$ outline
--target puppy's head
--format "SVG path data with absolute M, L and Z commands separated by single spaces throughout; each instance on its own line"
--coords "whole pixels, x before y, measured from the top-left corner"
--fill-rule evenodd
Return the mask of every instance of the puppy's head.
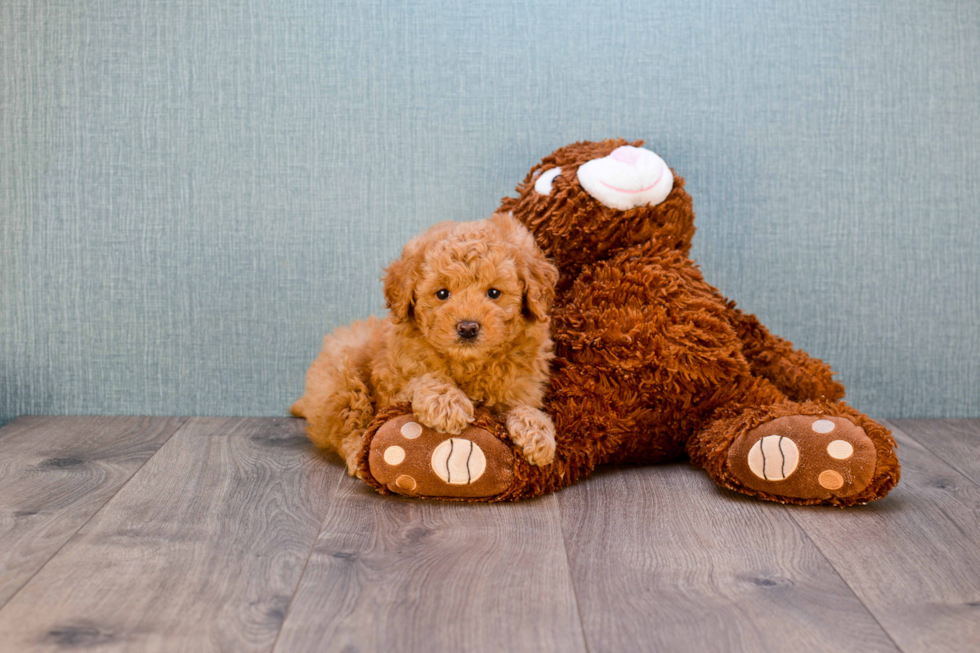
M 526 228 L 510 215 L 498 214 L 487 220 L 463 223 L 445 222 L 437 224 L 405 245 L 401 257 L 385 270 L 384 293 L 394 323 L 413 322 L 431 345 L 442 354 L 456 358 L 476 359 L 527 335 L 530 327 L 547 323 L 558 275 L 557 270 L 545 257 Z

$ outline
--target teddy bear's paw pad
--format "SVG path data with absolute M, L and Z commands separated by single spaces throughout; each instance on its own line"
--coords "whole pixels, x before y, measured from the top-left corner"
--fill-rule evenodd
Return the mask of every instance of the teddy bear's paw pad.
M 828 499 L 853 495 L 865 489 L 872 480 L 877 457 L 874 445 L 863 429 L 846 418 L 808 415 L 792 415 L 771 420 L 743 434 L 734 441 L 728 453 L 728 466 L 742 484 L 749 488 L 780 496 L 807 499 Z
M 511 448 L 485 429 L 470 426 L 457 436 L 449 436 L 419 424 L 410 413 L 391 419 L 378 430 L 370 445 L 368 464 L 372 476 L 394 493 L 411 496 L 445 498 L 490 498 L 503 492 L 512 484 L 514 460 Z

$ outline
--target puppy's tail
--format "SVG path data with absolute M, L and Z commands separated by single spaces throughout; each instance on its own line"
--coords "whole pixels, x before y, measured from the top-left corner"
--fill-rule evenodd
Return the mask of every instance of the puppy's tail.
M 295 417 L 306 418 L 304 399 L 306 398 L 305 395 L 294 403 L 291 408 L 291 414 Z

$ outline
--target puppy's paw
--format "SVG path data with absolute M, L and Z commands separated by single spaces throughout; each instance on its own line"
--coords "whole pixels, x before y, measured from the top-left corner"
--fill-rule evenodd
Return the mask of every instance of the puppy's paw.
M 361 448 L 361 437 L 352 437 L 349 441 L 344 443 L 341 447 L 340 455 L 344 458 L 348 474 L 353 477 L 363 480 L 364 476 L 358 467 L 358 460 Z
M 462 432 L 474 419 L 474 407 L 472 401 L 456 387 L 445 386 L 442 392 L 421 391 L 417 392 L 412 403 L 412 410 L 417 420 L 429 428 L 451 435 L 456 435 Z
M 348 474 L 353 477 L 363 480 L 363 475 L 358 466 L 359 451 L 353 451 L 347 455 L 345 460 Z
M 526 406 L 520 406 L 510 411 L 507 415 L 507 428 L 512 441 L 522 449 L 525 457 L 529 463 L 539 466 L 547 465 L 553 462 L 556 448 L 554 425 L 550 417 L 540 410 Z

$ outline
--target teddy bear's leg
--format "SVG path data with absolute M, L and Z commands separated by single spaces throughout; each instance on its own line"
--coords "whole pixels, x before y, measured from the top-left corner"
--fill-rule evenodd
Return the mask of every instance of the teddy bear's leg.
M 554 461 L 547 465 L 532 465 L 510 436 L 503 416 L 495 416 L 483 409 L 477 409 L 473 423 L 458 436 L 451 436 L 426 428 L 414 420 L 410 403 L 398 404 L 381 410 L 366 433 L 358 464 L 360 478 L 382 492 L 432 498 L 477 501 L 497 501 L 530 498 L 559 490 L 587 476 L 596 465 L 606 461 L 623 438 L 634 431 L 630 411 L 636 409 L 616 387 L 584 383 L 568 368 L 556 371 L 552 379 L 552 395 L 547 408 L 556 425 Z
M 717 483 L 730 489 L 761 498 L 785 503 L 846 505 L 861 504 L 881 498 L 899 481 L 900 468 L 895 452 L 895 442 L 888 430 L 865 415 L 841 402 L 796 402 L 778 399 L 781 393 L 767 381 L 758 378 L 748 385 L 746 395 L 716 411 L 715 416 L 688 444 L 688 452 L 694 464 L 704 468 Z
M 753 374 L 764 377 L 773 383 L 781 392 L 794 401 L 815 400 L 838 401 L 845 396 L 844 386 L 833 380 L 833 372 L 829 365 L 793 347 L 792 343 L 773 334 L 752 314 L 745 313 L 735 307 L 734 302 L 726 301 L 733 328 L 742 343 L 742 352 L 750 366 Z
M 422 425 L 414 418 L 410 403 L 400 403 L 381 410 L 365 436 L 358 463 L 361 478 L 385 494 L 391 493 L 426 498 L 478 501 L 509 500 L 523 485 L 521 481 L 522 473 L 529 465 L 516 452 L 501 421 L 484 410 L 477 410 L 473 423 L 457 435 L 448 435 Z

